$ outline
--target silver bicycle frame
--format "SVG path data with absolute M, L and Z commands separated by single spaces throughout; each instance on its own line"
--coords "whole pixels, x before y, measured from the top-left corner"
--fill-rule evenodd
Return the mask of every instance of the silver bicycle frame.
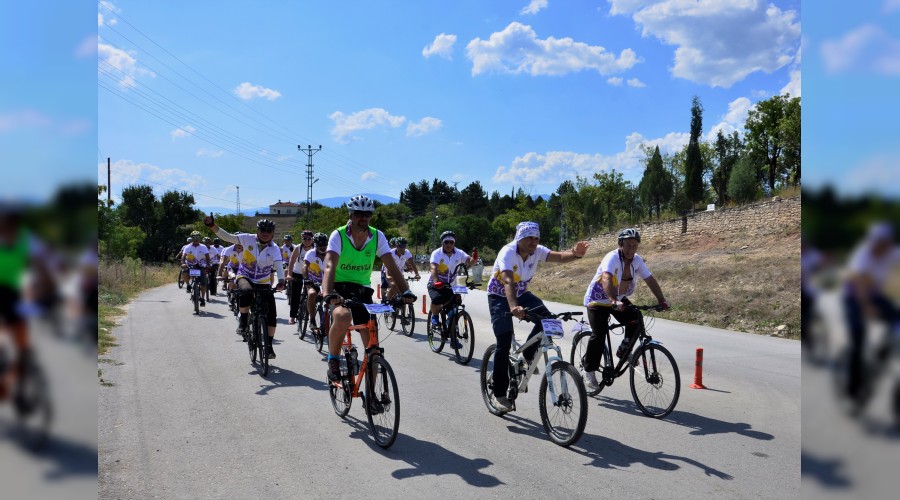
M 541 342 L 541 348 L 535 354 L 533 359 L 528 361 L 525 374 L 519 384 L 518 391 L 521 393 L 527 392 L 527 386 L 533 373 L 533 369 L 539 357 L 543 354 L 545 363 L 545 375 L 553 401 L 557 401 L 557 395 L 555 386 L 552 380 L 550 367 L 557 361 L 563 361 L 560 347 L 554 344 L 550 338 L 541 330 L 540 334 L 533 337 L 522 344 L 517 341 L 513 331 L 512 342 L 512 346 L 514 349 L 510 354 L 510 362 L 514 367 L 518 361 L 518 356 L 522 354 L 529 346 L 539 341 Z M 565 377 L 561 377 L 561 389 L 564 394 L 568 392 L 567 382 Z M 548 356 L 549 349 L 555 351 L 555 356 Z

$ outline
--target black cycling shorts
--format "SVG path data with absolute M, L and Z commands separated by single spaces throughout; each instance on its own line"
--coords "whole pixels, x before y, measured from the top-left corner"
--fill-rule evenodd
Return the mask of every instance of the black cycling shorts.
M 353 299 L 364 304 L 373 304 L 372 297 L 374 293 L 374 289 L 354 283 L 343 282 L 334 284 L 334 291 L 345 299 Z M 352 325 L 359 325 L 366 324 L 369 320 L 370 315 L 367 309 L 361 304 L 357 304 L 350 308 L 352 315 Z
M 17 309 L 21 300 L 21 291 L 5 286 L 0 285 L 0 324 L 4 323 L 8 325 L 15 325 L 24 321 L 24 318 Z
M 268 312 L 266 320 L 268 327 L 276 327 L 276 306 L 274 294 L 268 294 L 263 296 L 267 303 Z M 258 289 L 265 290 L 272 290 L 271 284 L 255 284 L 245 277 L 241 276 L 236 279 L 236 287 L 240 290 Z M 249 307 L 253 301 L 253 296 L 250 294 L 240 294 L 238 303 L 239 307 Z

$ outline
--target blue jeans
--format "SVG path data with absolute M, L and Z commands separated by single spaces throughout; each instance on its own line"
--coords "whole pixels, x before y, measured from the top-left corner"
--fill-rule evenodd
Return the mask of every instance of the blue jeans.
M 509 385 L 509 354 L 511 349 L 513 334 L 513 317 L 508 315 L 510 309 L 506 297 L 489 294 L 488 299 L 493 331 L 497 342 L 497 348 L 495 352 L 493 370 L 493 389 L 495 397 L 506 396 Z M 526 292 L 517 298 L 517 304 L 527 309 L 537 308 L 533 311 L 540 315 L 549 315 L 550 313 L 544 305 L 542 301 L 530 292 Z M 530 359 L 539 347 L 537 343 L 531 346 L 523 353 L 526 359 Z M 541 325 L 537 323 L 527 338 L 530 339 L 541 332 Z

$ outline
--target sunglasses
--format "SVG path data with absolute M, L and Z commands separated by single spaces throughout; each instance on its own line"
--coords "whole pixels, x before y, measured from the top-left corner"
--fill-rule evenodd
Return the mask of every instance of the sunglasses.
M 452 245 L 456 243 L 453 241 L 444 241 L 443 244 L 445 245 L 450 244 Z
M 314 238 L 310 237 L 303 237 L 305 238 L 301 238 L 305 241 L 310 241 Z
M 362 218 L 371 218 L 373 214 L 373 212 L 369 211 L 354 211 L 352 214 L 355 216 Z

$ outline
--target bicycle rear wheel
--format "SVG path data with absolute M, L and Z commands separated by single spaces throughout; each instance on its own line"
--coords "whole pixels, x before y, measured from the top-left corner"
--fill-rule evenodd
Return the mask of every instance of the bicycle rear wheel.
M 307 309 L 307 303 L 301 300 L 296 319 L 297 323 L 297 329 L 299 333 L 299 339 L 304 341 L 306 334 L 307 330 L 309 321 L 309 317 Z
M 389 448 L 397 438 L 400 418 L 400 405 L 398 388 L 395 376 L 388 362 L 383 357 L 378 356 L 371 362 L 367 376 L 370 380 L 364 401 L 367 418 L 371 431 L 378 445 L 383 448 Z
M 639 348 L 632 358 L 637 366 L 632 366 L 630 370 L 631 391 L 635 402 L 639 408 L 645 415 L 655 418 L 663 418 L 671 412 L 677 403 L 680 393 L 680 374 L 674 359 L 667 349 L 660 345 L 651 343 Z
M 247 332 L 248 337 L 247 344 L 249 351 L 251 362 L 253 364 L 255 364 L 257 360 L 257 349 L 256 345 L 258 337 L 256 330 L 257 330 L 257 326 L 255 321 L 251 322 L 253 323 L 248 323 L 249 332 Z
M 539 407 L 541 419 L 545 430 L 552 441 L 560 446 L 567 447 L 575 443 L 582 435 L 585 428 L 588 410 L 586 393 L 583 381 L 577 369 L 569 363 L 560 361 L 553 364 L 550 369 L 550 383 L 546 375 L 542 377 L 539 392 Z
M 178 272 L 177 284 L 179 289 L 183 288 L 185 284 L 183 277 L 183 275 L 181 271 Z
M 400 320 L 402 333 L 409 337 L 413 335 L 415 324 L 415 316 L 413 304 L 405 304 L 401 309 L 401 315 Z
M 433 352 L 440 353 L 444 347 L 445 341 L 440 326 L 434 326 L 431 321 L 432 313 L 429 312 L 426 323 L 428 331 L 427 338 L 429 346 Z
M 587 350 L 587 345 L 592 333 L 591 331 L 582 331 L 577 334 L 573 340 L 570 358 L 570 364 L 580 372 L 583 367 L 582 360 Z M 601 376 L 601 380 L 598 380 L 600 386 L 595 390 L 587 391 L 587 396 L 595 396 L 601 392 L 605 386 Z M 601 367 L 604 360 L 601 359 Z
M 323 351 L 324 341 L 328 333 L 329 325 L 328 326 L 327 316 L 321 303 L 318 303 L 316 310 L 316 314 L 318 321 L 318 331 L 315 335 L 316 345 L 317 351 L 321 353 Z
M 346 416 L 351 406 L 352 402 L 351 387 L 352 381 L 347 372 L 346 355 L 346 351 L 341 357 L 341 375 L 340 387 L 325 379 L 329 387 L 329 395 L 334 410 L 337 415 L 342 418 Z
M 473 355 L 474 347 L 474 328 L 472 320 L 469 314 L 462 310 L 456 317 L 454 322 L 452 335 L 459 344 L 459 348 L 454 344 L 454 348 L 457 363 L 465 365 L 469 363 Z

